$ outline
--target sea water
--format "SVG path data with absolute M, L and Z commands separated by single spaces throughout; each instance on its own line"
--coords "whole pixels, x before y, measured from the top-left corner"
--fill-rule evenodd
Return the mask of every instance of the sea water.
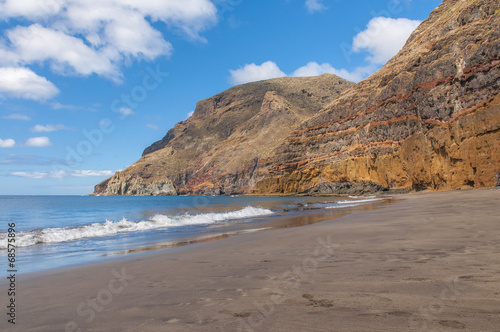
M 135 252 L 152 248 L 168 248 L 183 244 L 196 243 L 196 239 L 213 239 L 281 227 L 285 221 L 298 216 L 321 214 L 322 218 L 308 218 L 314 222 L 333 217 L 327 211 L 338 213 L 350 208 L 376 203 L 386 199 L 375 197 L 321 198 L 275 197 L 181 196 L 140 197 L 59 196 L 0 196 L 0 211 L 2 223 L 0 227 L 0 259 L 7 264 L 9 231 L 15 231 L 16 267 L 20 272 L 34 272 L 54 268 L 101 261 L 121 253 Z

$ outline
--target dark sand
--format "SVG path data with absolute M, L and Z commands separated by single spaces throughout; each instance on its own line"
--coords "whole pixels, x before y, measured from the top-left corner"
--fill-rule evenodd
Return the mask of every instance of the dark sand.
M 419 193 L 402 196 L 403 200 L 376 210 L 357 212 L 339 219 L 296 228 L 279 229 L 242 235 L 221 240 L 139 256 L 126 255 L 110 262 L 29 276 L 20 275 L 18 281 L 16 328 L 7 323 L 7 300 L 5 280 L 2 285 L 3 318 L 0 323 L 1 331 L 118 331 L 422 331 L 500 331 L 500 190 L 473 190 L 437 193 Z M 125 271 L 121 281 L 115 278 Z

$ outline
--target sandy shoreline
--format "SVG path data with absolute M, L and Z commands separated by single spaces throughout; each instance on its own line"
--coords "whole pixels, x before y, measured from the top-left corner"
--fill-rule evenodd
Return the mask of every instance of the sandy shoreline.
M 9 325 L 5 313 L 0 325 L 3 331 L 135 331 L 437 331 L 497 331 L 500 324 L 500 190 L 476 190 L 404 195 L 405 199 L 380 209 L 358 212 L 333 221 L 295 228 L 257 232 L 140 257 L 131 256 L 105 263 L 46 273 L 36 276 L 18 275 L 16 301 L 16 326 Z M 4 280 L 2 302 L 7 303 L 6 285 Z

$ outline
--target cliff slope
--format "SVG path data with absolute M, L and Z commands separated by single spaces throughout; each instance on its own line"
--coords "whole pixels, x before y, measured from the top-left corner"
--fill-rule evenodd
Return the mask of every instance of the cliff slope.
M 348 91 L 311 119 L 306 121 L 266 160 L 261 161 L 259 176 L 264 179 L 257 184 L 257 193 L 329 193 L 342 192 L 349 188 L 378 187 L 390 188 L 448 190 L 460 188 L 494 187 L 497 180 L 495 176 L 500 170 L 500 3 L 496 0 L 445 0 L 412 34 L 403 49 L 380 70 Z
M 186 194 L 219 194 L 250 193 L 255 187 L 254 171 L 258 161 L 269 156 L 300 123 L 312 116 L 354 84 L 334 75 L 326 74 L 318 77 L 294 78 L 279 78 L 236 86 L 213 97 L 199 101 L 193 115 L 188 119 L 175 125 L 163 139 L 153 144 L 145 150 L 141 159 L 128 168 L 97 185 L 94 194 L 109 195 L 163 195 Z
M 193 117 L 176 125 L 163 139 L 145 150 L 143 156 L 137 163 L 96 186 L 95 194 L 113 195 L 210 194 L 256 193 L 260 194 L 327 193 L 360 193 L 392 188 L 408 190 L 448 190 L 460 188 L 495 187 L 500 169 L 500 8 L 499 0 L 445 0 L 413 33 L 402 50 L 374 75 L 355 85 L 332 75 L 310 78 L 283 78 L 237 86 L 198 103 Z

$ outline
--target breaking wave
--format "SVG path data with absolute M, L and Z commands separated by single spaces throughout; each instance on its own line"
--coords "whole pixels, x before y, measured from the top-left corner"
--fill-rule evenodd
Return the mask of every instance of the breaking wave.
M 274 213 L 272 210 L 248 206 L 240 210 L 231 212 L 217 213 L 187 214 L 171 216 L 158 214 L 152 217 L 148 220 L 136 221 L 130 221 L 124 218 L 122 220 L 115 222 L 107 220 L 103 223 L 96 223 L 88 225 L 75 227 L 51 228 L 21 232 L 16 233 L 16 247 L 26 247 L 35 245 L 41 243 L 55 243 L 73 241 L 88 238 L 110 236 L 122 233 L 127 233 L 174 227 L 210 224 L 226 221 L 269 215 Z M 7 233 L 0 233 L 0 249 L 7 249 Z

